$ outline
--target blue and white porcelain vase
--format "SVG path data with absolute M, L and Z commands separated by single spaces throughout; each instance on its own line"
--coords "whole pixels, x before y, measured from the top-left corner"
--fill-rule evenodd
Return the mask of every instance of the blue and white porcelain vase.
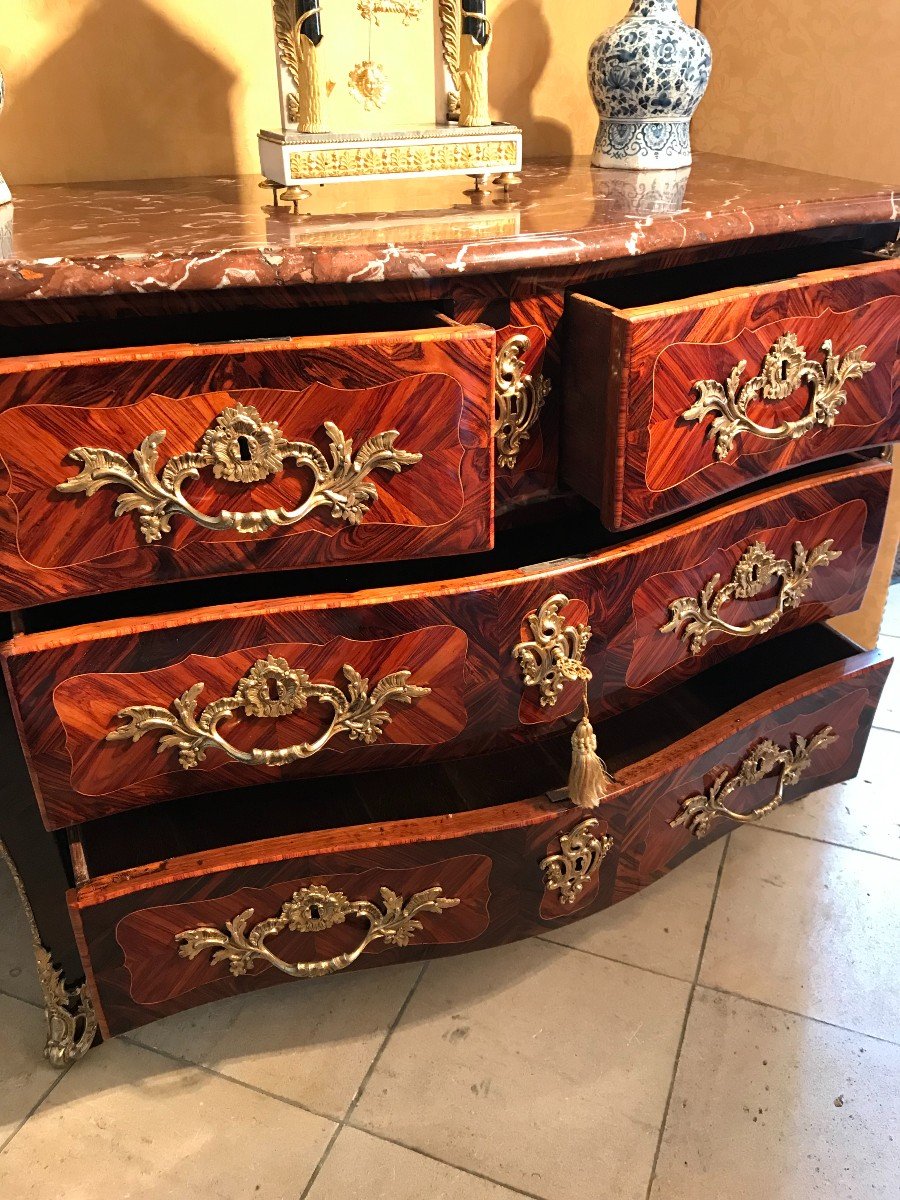
M 701 32 L 685 23 L 679 13 L 678 0 L 633 0 L 628 16 L 599 37 L 590 50 L 589 80 L 594 101 L 601 118 L 592 162 L 594 166 L 642 170 L 677 169 L 691 164 L 690 121 L 708 86 L 712 61 L 709 43 Z

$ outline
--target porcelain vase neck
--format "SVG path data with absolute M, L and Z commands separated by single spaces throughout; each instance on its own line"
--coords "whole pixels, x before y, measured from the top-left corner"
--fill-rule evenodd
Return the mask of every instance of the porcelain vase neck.
M 648 17 L 681 19 L 678 0 L 632 0 L 629 16 L 635 18 Z

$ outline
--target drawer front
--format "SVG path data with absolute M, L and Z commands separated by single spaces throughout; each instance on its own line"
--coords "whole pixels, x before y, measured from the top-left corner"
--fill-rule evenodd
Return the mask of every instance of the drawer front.
M 807 275 L 787 283 L 737 290 L 639 309 L 616 310 L 582 297 L 572 297 L 569 312 L 563 467 L 565 481 L 601 508 L 607 526 L 623 530 L 706 500 L 783 469 L 845 451 L 890 442 L 900 437 L 900 407 L 896 402 L 900 332 L 900 263 L 891 262 Z
M 266 346 L 153 348 L 92 361 L 79 354 L 52 364 L 0 371 L 0 606 L 7 609 L 65 597 L 170 580 L 251 570 L 278 570 L 328 563 L 399 559 L 486 549 L 492 544 L 493 333 L 485 329 L 449 329 L 410 334 L 333 337 Z
M 539 934 L 625 899 L 676 867 L 705 845 L 760 812 L 856 774 L 889 663 L 872 653 L 833 663 L 762 694 L 648 759 L 634 758 L 634 747 L 619 747 L 619 757 L 635 759 L 618 773 L 619 790 L 593 815 L 537 793 L 549 778 L 548 763 L 522 771 L 522 801 L 441 817 L 318 832 L 207 852 L 95 880 L 70 893 L 71 910 L 102 1029 L 108 1037 L 189 1007 L 289 980 L 462 952 Z M 491 770 L 481 772 L 487 803 L 493 776 Z M 497 761 L 495 771 L 506 774 L 508 763 Z
M 875 460 L 783 486 L 726 507 L 714 520 L 690 521 L 601 554 L 550 566 L 380 592 L 310 597 L 167 615 L 13 638 L 3 659 L 44 821 L 51 829 L 154 802 L 263 782 L 364 771 L 474 754 L 543 737 L 567 726 L 581 704 L 581 684 L 567 681 L 559 657 L 581 658 L 593 675 L 589 696 L 594 716 L 622 711 L 758 641 L 859 607 L 877 550 L 891 472 L 889 464 Z

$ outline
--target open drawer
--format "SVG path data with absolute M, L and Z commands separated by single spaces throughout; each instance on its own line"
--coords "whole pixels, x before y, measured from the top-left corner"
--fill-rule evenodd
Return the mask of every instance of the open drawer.
M 608 802 L 591 812 L 573 808 L 557 788 L 566 775 L 568 737 L 480 759 L 270 789 L 263 800 L 252 790 L 111 817 L 70 831 L 77 883 L 68 899 L 101 1029 L 107 1037 L 193 1006 L 284 981 L 477 949 L 546 931 L 626 898 L 678 866 L 711 839 L 815 789 L 852 777 L 857 771 L 890 662 L 876 652 L 863 653 L 825 626 L 815 626 L 748 651 L 738 672 L 725 663 L 634 711 L 603 722 L 597 730 L 618 786 Z
M 372 331 L 370 309 L 355 318 L 370 327 L 353 332 L 355 310 L 294 315 L 295 323 L 322 327 L 324 333 L 262 341 L 224 341 L 227 334 L 255 327 L 248 312 L 220 328 L 218 342 L 72 352 L 0 360 L 0 610 L 172 580 L 331 563 L 382 561 L 485 550 L 492 545 L 495 333 L 484 326 L 453 327 L 425 305 L 407 306 L 394 315 L 386 304 L 379 315 L 422 324 L 410 332 Z M 289 312 L 265 317 L 270 325 L 291 327 Z M 182 336 L 191 336 L 190 318 L 184 318 Z
M 545 737 L 570 726 L 579 713 L 583 687 L 560 670 L 560 656 L 581 659 L 593 674 L 589 697 L 594 717 L 623 711 L 761 640 L 856 609 L 862 601 L 881 533 L 892 467 L 878 458 L 847 463 L 749 495 L 699 518 L 682 521 L 640 538 L 603 540 L 592 521 L 561 518 L 504 535 L 492 555 L 462 560 L 460 576 L 448 579 L 444 560 L 369 571 L 366 590 L 348 593 L 346 573 L 304 573 L 289 582 L 310 592 L 284 596 L 281 576 L 222 581 L 219 605 L 208 582 L 165 592 L 168 611 L 138 609 L 164 595 L 154 589 L 106 598 L 104 621 L 78 625 L 95 612 L 93 602 L 76 601 L 20 613 L 20 632 L 0 652 L 36 792 L 47 828 L 57 828 L 132 808 L 198 794 L 313 776 L 344 775 L 438 759 L 459 758 Z
M 602 281 L 567 299 L 562 468 L 563 481 L 600 508 L 609 529 L 627 529 L 711 498 L 788 467 L 849 450 L 891 442 L 900 436 L 900 407 L 895 403 L 900 335 L 900 261 L 880 261 L 846 248 L 822 247 L 772 255 L 758 254 Z

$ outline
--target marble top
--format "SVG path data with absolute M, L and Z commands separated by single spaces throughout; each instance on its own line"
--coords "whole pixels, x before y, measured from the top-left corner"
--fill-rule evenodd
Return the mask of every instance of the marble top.
M 164 291 L 418 280 L 598 262 L 707 243 L 859 223 L 900 221 L 900 190 L 723 156 L 702 154 L 689 172 L 640 173 L 592 170 L 588 160 L 530 162 L 509 203 L 496 188 L 489 197 L 466 197 L 466 179 L 394 180 L 317 187 L 298 219 L 285 207 L 276 212 L 256 177 L 187 179 L 14 188 L 14 205 L 0 209 L 0 301 Z

